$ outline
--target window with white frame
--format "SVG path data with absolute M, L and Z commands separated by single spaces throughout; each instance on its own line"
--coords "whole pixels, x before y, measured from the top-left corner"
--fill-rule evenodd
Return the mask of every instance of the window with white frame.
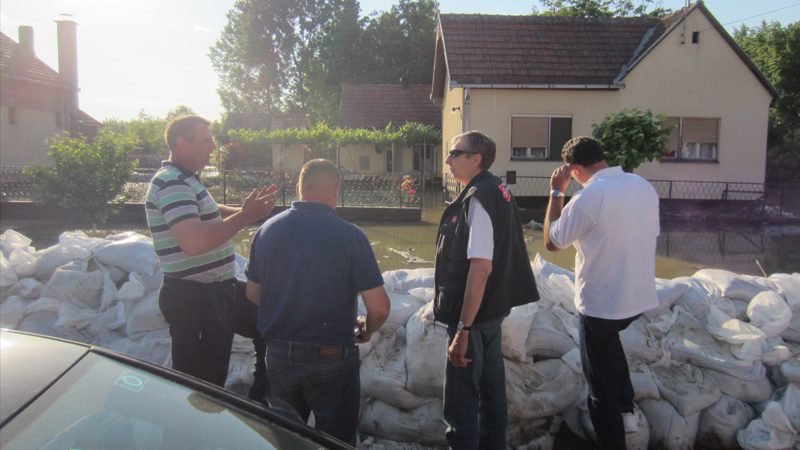
M 702 118 L 668 117 L 663 122 L 662 127 L 673 129 L 668 142 L 668 152 L 664 155 L 664 160 L 677 161 L 719 161 L 719 118 Z
M 514 116 L 511 121 L 511 161 L 542 160 L 561 160 L 561 150 L 563 146 L 571 137 L 571 132 L 572 119 L 568 117 L 528 116 Z

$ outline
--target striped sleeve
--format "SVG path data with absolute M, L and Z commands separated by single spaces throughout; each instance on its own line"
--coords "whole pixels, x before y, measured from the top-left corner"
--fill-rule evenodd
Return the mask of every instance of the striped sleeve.
M 163 217 L 168 227 L 172 227 L 179 222 L 192 218 L 200 218 L 195 191 L 183 180 L 171 180 L 164 183 L 159 190 L 155 205 Z

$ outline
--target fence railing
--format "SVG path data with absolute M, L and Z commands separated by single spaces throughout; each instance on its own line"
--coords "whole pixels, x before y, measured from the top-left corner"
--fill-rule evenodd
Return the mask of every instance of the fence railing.
M 359 174 L 343 174 L 339 202 L 339 206 L 358 207 L 399 207 L 420 208 L 422 194 L 418 180 L 414 177 L 394 174 L 367 175 Z M 220 170 L 210 169 L 200 173 L 201 180 L 211 194 L 219 204 L 240 204 L 249 193 L 254 189 L 273 184 L 279 188 L 278 205 L 287 206 L 297 199 L 296 187 L 299 172 L 262 170 L 255 171 L 239 170 Z M 36 200 L 37 192 L 32 179 L 24 173 L 24 168 L 3 166 L 0 170 L 0 200 Z M 158 168 L 141 168 L 135 170 L 122 195 L 125 201 L 137 203 L 144 202 L 150 180 Z
M 757 203 L 763 211 L 779 215 L 792 214 L 800 216 L 800 183 L 749 183 L 671 180 L 649 180 L 662 200 L 709 200 L 723 202 L 731 202 L 745 201 Z M 507 186 L 515 197 L 548 197 L 550 189 L 549 177 L 533 176 L 517 176 L 515 183 Z M 463 188 L 448 172 L 444 178 L 445 198 L 449 201 L 454 200 Z M 581 188 L 575 183 L 571 183 L 566 195 L 571 196 Z

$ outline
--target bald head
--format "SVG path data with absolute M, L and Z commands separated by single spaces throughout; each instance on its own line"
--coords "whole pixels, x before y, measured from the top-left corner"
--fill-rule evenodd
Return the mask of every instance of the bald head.
M 337 202 L 340 184 L 340 174 L 338 168 L 330 161 L 326 159 L 314 159 L 305 163 L 301 171 L 298 184 L 298 194 L 301 200 L 306 201 L 323 203 L 335 208 Z

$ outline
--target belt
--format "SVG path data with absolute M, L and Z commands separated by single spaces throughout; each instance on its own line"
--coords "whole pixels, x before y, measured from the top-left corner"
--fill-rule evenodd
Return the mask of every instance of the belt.
M 354 350 L 354 346 L 340 345 L 332 345 L 308 343 L 272 338 L 267 341 L 268 350 L 269 349 L 286 351 L 291 359 L 292 354 L 296 354 L 317 355 L 322 358 L 337 359 L 343 359 L 350 355 Z

